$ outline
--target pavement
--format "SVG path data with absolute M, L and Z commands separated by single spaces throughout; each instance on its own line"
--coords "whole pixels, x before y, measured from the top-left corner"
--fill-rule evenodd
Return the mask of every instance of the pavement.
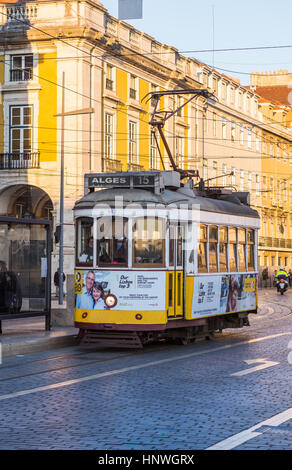
M 56 326 L 52 327 L 50 331 L 45 331 L 45 317 L 33 317 L 29 318 L 21 318 L 5 320 L 2 320 L 2 333 L 0 336 L 0 363 L 1 361 L 1 349 L 2 351 L 2 357 L 6 357 L 43 351 L 51 349 L 55 349 L 72 346 L 76 344 L 76 337 L 78 333 L 77 329 L 73 327 Z

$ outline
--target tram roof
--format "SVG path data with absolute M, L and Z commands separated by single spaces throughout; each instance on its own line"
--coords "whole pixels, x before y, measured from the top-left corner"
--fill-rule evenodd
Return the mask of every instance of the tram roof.
M 104 189 L 90 192 L 75 203 L 74 210 L 81 209 L 93 209 L 96 205 L 103 204 L 113 207 L 117 198 L 125 205 L 137 203 L 143 207 L 148 204 L 155 205 L 161 205 L 167 207 L 169 204 L 178 206 L 183 205 L 191 208 L 195 205 L 199 205 L 202 211 L 235 215 L 242 216 L 259 218 L 258 212 L 242 202 L 236 196 L 236 192 L 229 195 L 220 195 L 215 198 L 198 195 L 192 188 L 182 187 L 175 190 L 167 189 L 157 194 L 150 190 L 142 189 L 116 188 Z

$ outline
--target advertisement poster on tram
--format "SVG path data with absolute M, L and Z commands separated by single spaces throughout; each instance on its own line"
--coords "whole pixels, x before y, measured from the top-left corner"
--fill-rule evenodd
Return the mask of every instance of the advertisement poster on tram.
M 165 272 L 153 271 L 142 271 L 138 272 L 122 271 L 124 272 L 112 271 L 93 270 L 83 271 L 75 271 L 75 293 L 76 295 L 75 308 L 101 310 L 110 308 L 116 310 L 165 310 Z
M 202 276 L 194 279 L 194 287 L 192 305 L 192 318 L 202 317 L 232 312 L 248 310 L 256 308 L 256 274 L 229 274 L 224 275 L 220 275 Z

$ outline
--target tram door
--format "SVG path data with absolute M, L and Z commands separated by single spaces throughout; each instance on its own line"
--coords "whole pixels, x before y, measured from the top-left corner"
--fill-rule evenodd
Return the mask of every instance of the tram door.
M 182 317 L 184 313 L 183 304 L 184 306 L 183 297 L 184 292 L 183 255 L 183 226 L 179 224 L 170 224 L 169 229 L 169 260 L 168 283 L 168 317 L 171 318 Z

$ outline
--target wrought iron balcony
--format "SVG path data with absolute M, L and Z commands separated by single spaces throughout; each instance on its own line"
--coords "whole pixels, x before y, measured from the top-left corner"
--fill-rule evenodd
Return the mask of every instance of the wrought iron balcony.
M 122 165 L 121 161 L 115 159 L 111 159 L 106 157 L 102 159 L 103 171 L 122 171 Z
M 25 69 L 11 69 L 10 72 L 10 81 L 14 81 L 12 82 L 19 81 L 27 81 L 32 80 L 33 76 L 33 72 L 32 68 L 29 68 Z
M 12 153 L 4 153 L 0 154 L 0 170 L 28 169 L 39 168 L 40 164 L 40 152 L 24 152 L 22 153 L 16 152 Z
M 292 249 L 292 239 L 283 238 L 265 237 L 259 237 L 259 246 L 263 247 L 280 248 L 285 248 Z

